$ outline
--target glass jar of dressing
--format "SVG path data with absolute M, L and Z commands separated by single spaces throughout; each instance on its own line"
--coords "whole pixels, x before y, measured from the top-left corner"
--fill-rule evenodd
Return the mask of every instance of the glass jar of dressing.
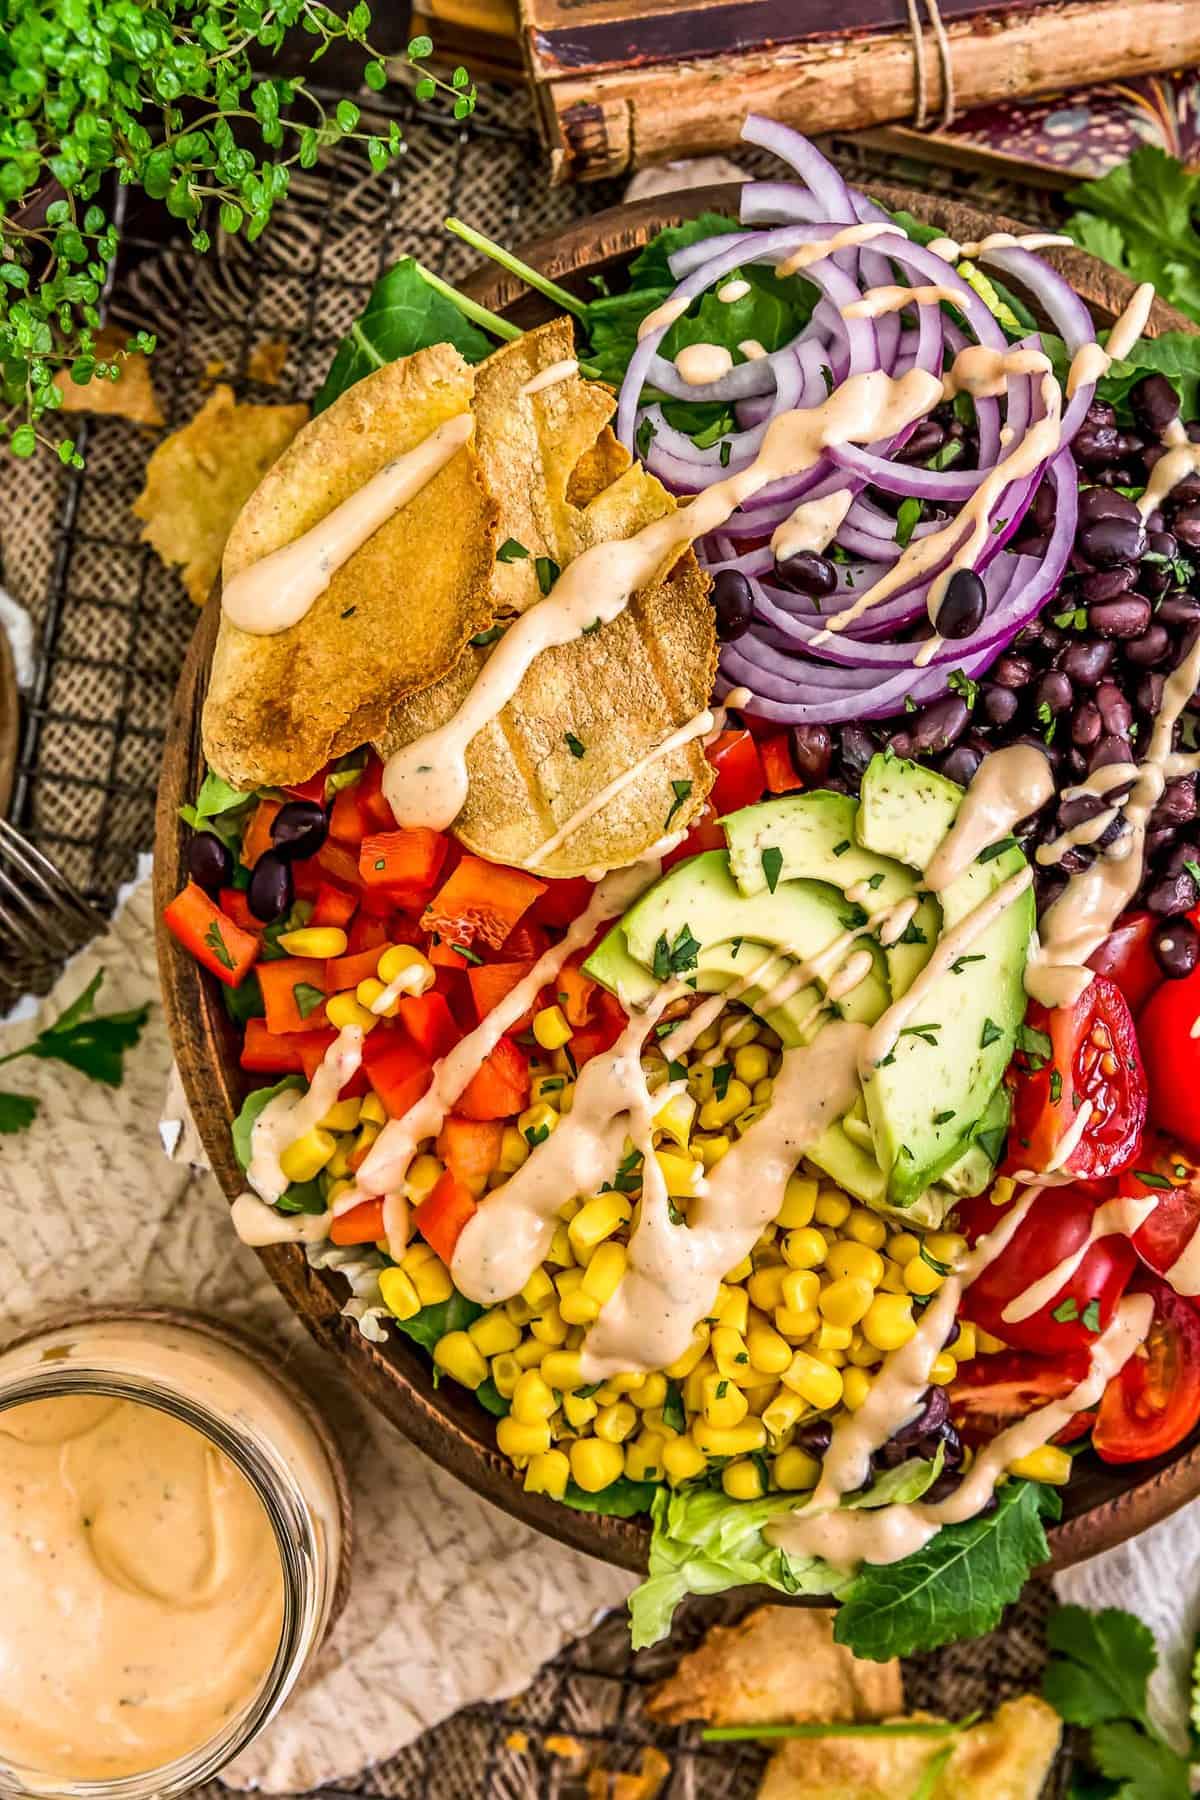
M 0 1792 L 123 1800 L 173 1796 L 217 1774 L 275 1715 L 310 1663 L 344 1595 L 350 1536 L 349 1496 L 336 1444 L 307 1398 L 281 1378 L 266 1348 L 230 1328 L 185 1312 L 132 1310 L 90 1313 L 30 1330 L 0 1350 L 0 1665 Z

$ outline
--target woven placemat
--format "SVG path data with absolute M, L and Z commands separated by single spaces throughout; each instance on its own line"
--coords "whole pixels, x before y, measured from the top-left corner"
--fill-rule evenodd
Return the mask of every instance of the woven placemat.
M 165 424 L 152 430 L 117 417 L 87 417 L 78 424 L 85 469 L 66 471 L 53 458 L 0 462 L 0 581 L 33 619 L 37 662 L 34 686 L 26 695 L 13 818 L 88 896 L 107 909 L 152 839 L 155 785 L 170 698 L 196 616 L 179 577 L 140 542 L 141 525 L 130 510 L 155 442 L 193 415 L 217 381 L 229 381 L 240 399 L 282 402 L 311 397 L 376 277 L 398 255 L 409 251 L 451 281 L 466 271 L 473 256 L 441 228 L 445 215 L 457 213 L 510 244 L 544 233 L 621 199 L 616 184 L 550 190 L 525 93 L 484 90 L 476 117 L 463 128 L 395 99 L 408 145 L 404 161 L 377 177 L 354 147 L 344 147 L 294 183 L 292 196 L 257 246 L 221 237 L 203 261 L 150 235 L 158 223 L 132 209 L 108 303 L 112 320 L 158 334 L 152 377 Z M 366 1771 L 350 1790 L 412 1800 L 583 1796 L 582 1763 L 545 1749 L 546 1738 L 570 1737 L 605 1768 L 635 1770 L 646 1744 L 661 1748 L 673 1766 L 664 1800 L 739 1800 L 754 1793 L 765 1757 L 753 1747 L 702 1748 L 695 1730 L 654 1727 L 644 1715 L 644 1693 L 711 1624 L 738 1616 L 748 1603 L 743 1596 L 685 1608 L 669 1644 L 632 1656 L 624 1617 L 612 1617 L 547 1665 L 531 1688 L 512 1702 L 467 1708 L 390 1761 Z M 950 1716 L 987 1708 L 1037 1682 L 1048 1592 L 1036 1585 L 996 1634 L 913 1663 L 905 1673 L 909 1701 Z M 834 147 L 854 179 L 914 180 L 1011 214 L 1041 220 L 1047 203 L 1035 190 L 903 164 L 841 139 Z

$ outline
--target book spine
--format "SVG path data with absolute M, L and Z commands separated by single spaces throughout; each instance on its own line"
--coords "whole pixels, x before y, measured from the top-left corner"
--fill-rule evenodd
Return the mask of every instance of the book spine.
M 615 176 L 675 157 L 735 149 L 746 112 L 764 112 L 807 133 L 863 128 L 912 117 L 916 76 L 912 37 L 906 32 L 687 60 L 665 65 L 534 82 L 556 182 L 585 181 Z M 1031 13 L 1013 12 L 976 17 L 949 27 L 950 57 L 957 112 L 994 101 L 1200 62 L 1200 0 L 1058 0 Z M 942 72 L 936 48 L 927 36 L 924 57 L 931 115 L 942 104 Z

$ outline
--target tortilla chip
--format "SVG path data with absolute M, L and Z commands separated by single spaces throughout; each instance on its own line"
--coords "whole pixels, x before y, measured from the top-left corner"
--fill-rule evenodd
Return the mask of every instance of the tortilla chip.
M 62 395 L 62 411 L 68 413 L 89 413 L 124 417 L 137 424 L 160 427 L 164 420 L 152 382 L 149 358 L 142 352 L 125 352 L 130 332 L 115 326 L 104 326 L 95 335 L 95 355 L 97 360 L 120 365 L 120 375 L 116 381 L 96 376 L 86 383 L 77 384 L 65 368 L 53 378 Z
M 757 1609 L 731 1628 L 713 1627 L 696 1650 L 683 1658 L 674 1674 L 652 1691 L 646 1706 L 651 1716 L 672 1725 L 699 1718 L 712 1725 L 759 1724 L 871 1720 L 898 1713 L 904 1704 L 899 1660 L 882 1664 L 858 1660 L 848 1648 L 833 1642 L 833 1611 L 769 1605 Z
M 1058 1749 L 1062 1724 L 1052 1709 L 1038 1697 L 1029 1694 L 1000 1706 L 994 1718 L 954 1736 L 830 1738 L 789 1742 L 770 1760 L 758 1800 L 892 1800 L 915 1792 L 936 1758 L 953 1742 L 953 1753 L 929 1791 L 929 1800 L 1037 1800 Z M 916 1713 L 910 1717 L 919 1721 L 930 1716 Z
M 287 785 L 305 780 L 329 760 L 379 736 L 390 711 L 408 694 L 439 679 L 492 616 L 488 587 L 495 563 L 497 513 L 472 448 L 462 449 L 346 561 L 300 623 L 272 636 L 247 634 L 222 618 L 204 716 L 204 746 L 210 764 L 234 786 Z M 223 566 L 225 578 L 302 535 L 392 460 L 420 443 L 440 424 L 470 408 L 474 372 L 451 346 L 440 345 L 383 367 L 348 390 L 306 427 L 251 497 L 230 535 Z
M 307 407 L 236 405 L 231 387 L 220 385 L 186 426 L 172 433 L 157 446 L 149 460 L 143 490 L 133 505 L 134 514 L 147 522 L 141 538 L 153 546 L 165 563 L 182 565 L 184 585 L 195 604 L 204 605 L 215 582 L 226 541 L 241 510 L 269 468 L 283 453 L 307 418 Z
M 661 758 L 652 755 L 660 743 L 709 704 L 716 658 L 708 579 L 688 551 L 667 580 L 639 593 L 621 615 L 592 634 L 543 652 L 534 661 L 511 704 L 476 736 L 467 753 L 470 793 L 453 829 L 462 842 L 479 856 L 560 878 L 630 863 L 666 833 L 684 828 L 702 806 L 714 778 L 699 737 Z M 458 709 L 484 663 L 484 652 L 471 649 L 442 683 L 411 698 L 394 713 L 378 749 L 384 755 L 446 722 Z M 623 789 L 542 861 L 540 849 L 577 810 L 641 758 L 649 758 Z

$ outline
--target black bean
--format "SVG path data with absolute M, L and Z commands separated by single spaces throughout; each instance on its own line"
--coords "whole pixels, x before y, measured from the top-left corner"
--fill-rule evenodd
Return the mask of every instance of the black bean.
M 969 722 L 970 710 L 961 696 L 950 694 L 928 705 L 915 716 L 910 727 L 914 747 L 918 752 L 935 754 L 946 750 L 959 738 Z
M 813 1419 L 796 1427 L 792 1443 L 810 1455 L 820 1456 L 828 1449 L 832 1436 L 832 1423 L 827 1419 Z
M 960 1486 L 962 1478 L 957 1469 L 952 1470 L 943 1467 L 942 1471 L 930 1484 L 923 1497 L 929 1503 L 936 1504 L 948 1499 Z
M 1162 829 L 1148 830 L 1145 841 L 1145 855 L 1147 863 L 1151 862 L 1164 850 L 1175 843 L 1176 834 L 1174 826 Z M 1173 870 L 1168 872 L 1178 872 Z
M 1155 622 L 1142 637 L 1126 642 L 1124 646 L 1124 655 L 1134 665 L 1141 668 L 1150 667 L 1164 659 L 1172 648 L 1169 634 L 1163 625 Z
M 1115 646 L 1110 640 L 1096 639 L 1082 639 L 1069 644 L 1062 653 L 1060 665 L 1065 675 L 1072 681 L 1086 687 L 1094 686 L 1107 672 L 1115 657 Z
M 1148 434 L 1158 437 L 1180 412 L 1180 403 L 1172 383 L 1162 373 L 1151 373 L 1138 380 L 1129 391 L 1128 398 L 1136 420 Z
M 943 1349 L 950 1349 L 958 1340 L 961 1335 L 961 1327 L 958 1318 L 952 1320 L 950 1328 L 943 1342 Z
M 869 731 L 861 726 L 853 724 L 843 727 L 840 736 L 840 751 L 842 766 L 849 775 L 856 778 L 861 777 L 876 751 L 876 745 Z
M 796 725 L 792 733 L 793 756 L 799 771 L 810 783 L 818 785 L 823 782 L 829 770 L 833 752 L 833 742 L 829 728 L 822 724 Z
M 1102 732 L 1102 726 L 1098 707 L 1090 700 L 1076 708 L 1071 723 L 1071 737 L 1074 744 L 1082 748 L 1088 748 L 1098 742 Z
M 1178 554 L 1178 542 L 1172 533 L 1162 530 L 1151 530 L 1147 533 L 1148 551 L 1172 561 Z
M 1121 458 L 1127 461 L 1140 457 L 1146 448 L 1147 441 L 1144 435 L 1134 432 L 1123 432 L 1119 434 L 1118 447 Z
M 1127 736 L 1133 720 L 1132 708 L 1121 689 L 1113 680 L 1105 680 L 1098 685 L 1094 698 L 1099 709 L 1104 732 L 1121 737 Z
M 1094 773 L 1098 768 L 1125 763 L 1132 763 L 1133 757 L 1130 744 L 1119 736 L 1111 735 L 1102 735 L 1089 755 L 1089 773 Z
M 1140 711 L 1151 716 L 1156 715 L 1161 707 L 1166 677 L 1160 673 L 1150 673 L 1141 677 L 1135 690 L 1135 701 Z
M 1145 470 L 1149 473 L 1155 465 L 1167 452 L 1167 446 L 1160 443 L 1150 443 L 1142 454 L 1142 460 Z
M 1172 489 L 1168 498 L 1168 504 L 1175 508 L 1200 503 L 1200 472 L 1192 472 L 1182 477 Z
M 1078 534 L 1077 542 L 1085 557 L 1098 568 L 1108 568 L 1139 559 L 1146 547 L 1146 535 L 1139 516 L 1136 521 L 1113 517 L 1102 518 L 1082 527 Z
M 1115 426 L 1084 423 L 1077 432 L 1072 444 L 1072 450 L 1077 462 L 1090 471 L 1102 470 L 1116 461 L 1119 453 L 1119 434 Z
M 1021 536 L 1016 542 L 1014 547 L 1022 554 L 1040 558 L 1044 556 L 1049 544 L 1049 536 L 1040 532 L 1026 536 Z
M 1051 531 L 1056 518 L 1057 502 L 1055 493 L 1049 483 L 1043 481 L 1036 491 L 1027 515 L 1042 532 Z
M 1086 410 L 1084 417 L 1090 424 L 1111 426 L 1116 424 L 1116 411 L 1111 403 L 1096 398 L 1091 402 Z
M 1191 822 L 1197 815 L 1197 802 L 1194 775 L 1187 775 L 1166 783 L 1162 794 L 1151 815 L 1151 823 L 1156 828 L 1184 825 Z
M 277 851 L 269 851 L 259 856 L 254 868 L 247 893 L 248 906 L 254 917 L 266 923 L 272 923 L 285 915 L 293 903 L 293 880 L 290 865 Z
M 1179 588 L 1172 591 L 1159 606 L 1157 615 L 1160 622 L 1169 626 L 1192 626 L 1200 619 L 1200 598 L 1189 593 L 1186 589 Z
M 1102 637 L 1119 638 L 1132 638 L 1141 636 L 1151 623 L 1152 609 L 1149 599 L 1135 594 L 1127 594 L 1122 598 L 1090 607 L 1088 611 L 1088 625 Z
M 1002 687 L 1017 689 L 1026 685 L 1031 678 L 1034 671 L 1032 662 L 1027 658 L 1009 653 L 1000 657 L 991 670 L 992 681 Z
M 1107 798 L 1089 793 L 1072 799 L 1059 801 L 1056 813 L 1056 824 L 1059 832 L 1068 832 L 1087 821 L 1096 817 L 1107 809 L 1109 802 Z
M 1174 577 L 1169 565 L 1143 561 L 1139 566 L 1137 576 L 1137 590 L 1152 599 L 1162 597 L 1170 587 Z
M 973 635 L 982 623 L 986 609 L 987 593 L 983 580 L 973 569 L 959 568 L 951 577 L 938 610 L 936 628 L 943 638 L 957 640 Z
M 1200 934 L 1190 919 L 1185 915 L 1166 918 L 1155 927 L 1152 942 L 1154 953 L 1164 975 L 1169 979 L 1182 979 L 1191 974 L 1200 962 Z
M 1079 523 L 1081 528 L 1093 525 L 1102 520 L 1119 520 L 1138 528 L 1141 524 L 1141 515 L 1135 503 L 1126 496 L 1101 487 L 1090 487 L 1082 490 L 1079 496 Z
M 1175 513 L 1172 524 L 1173 533 L 1181 545 L 1188 550 L 1200 550 L 1200 504 L 1193 502 Z
M 1003 726 L 1009 723 L 1017 712 L 1019 705 L 1017 694 L 1010 688 L 989 682 L 981 685 L 979 692 L 980 711 L 989 724 Z
M 941 448 L 945 441 L 946 433 L 933 419 L 924 419 L 919 422 L 904 445 L 892 453 L 893 460 L 908 464 L 923 462 Z
M 1052 713 L 1062 712 L 1072 704 L 1074 696 L 1070 680 L 1065 673 L 1059 670 L 1049 670 L 1039 677 L 1034 688 L 1034 702 L 1039 711 L 1044 707 Z
M 232 875 L 233 861 L 231 849 L 218 837 L 209 831 L 197 831 L 188 845 L 188 866 L 191 879 L 209 894 L 215 895 L 221 887 L 228 885 Z
M 1200 441 L 1200 421 L 1193 420 L 1186 423 L 1186 433 L 1189 440 L 1194 443 Z
M 746 576 L 739 570 L 723 569 L 715 575 L 711 595 L 718 638 L 726 642 L 735 640 L 745 634 L 753 622 L 754 604 L 753 592 Z
M 270 832 L 276 855 L 286 860 L 301 859 L 314 855 L 324 843 L 328 830 L 328 819 L 324 808 L 317 801 L 303 800 L 292 800 L 283 805 L 271 823 Z
M 1086 576 L 1080 584 L 1080 597 L 1087 605 L 1107 603 L 1120 597 L 1132 588 L 1138 576 L 1138 569 L 1131 564 L 1120 563 L 1108 568 L 1100 569 Z
M 816 552 L 804 550 L 795 553 L 776 564 L 776 573 L 779 583 L 790 590 L 821 599 L 831 595 L 837 588 L 837 571 L 833 562 Z
M 1145 896 L 1145 905 L 1151 912 L 1161 915 L 1174 915 L 1188 912 L 1197 904 L 1198 890 L 1196 881 L 1185 870 L 1175 874 L 1162 877 L 1151 884 Z
M 945 756 L 939 765 L 940 772 L 948 779 L 964 787 L 968 786 L 982 762 L 984 752 L 972 746 L 960 743 Z

